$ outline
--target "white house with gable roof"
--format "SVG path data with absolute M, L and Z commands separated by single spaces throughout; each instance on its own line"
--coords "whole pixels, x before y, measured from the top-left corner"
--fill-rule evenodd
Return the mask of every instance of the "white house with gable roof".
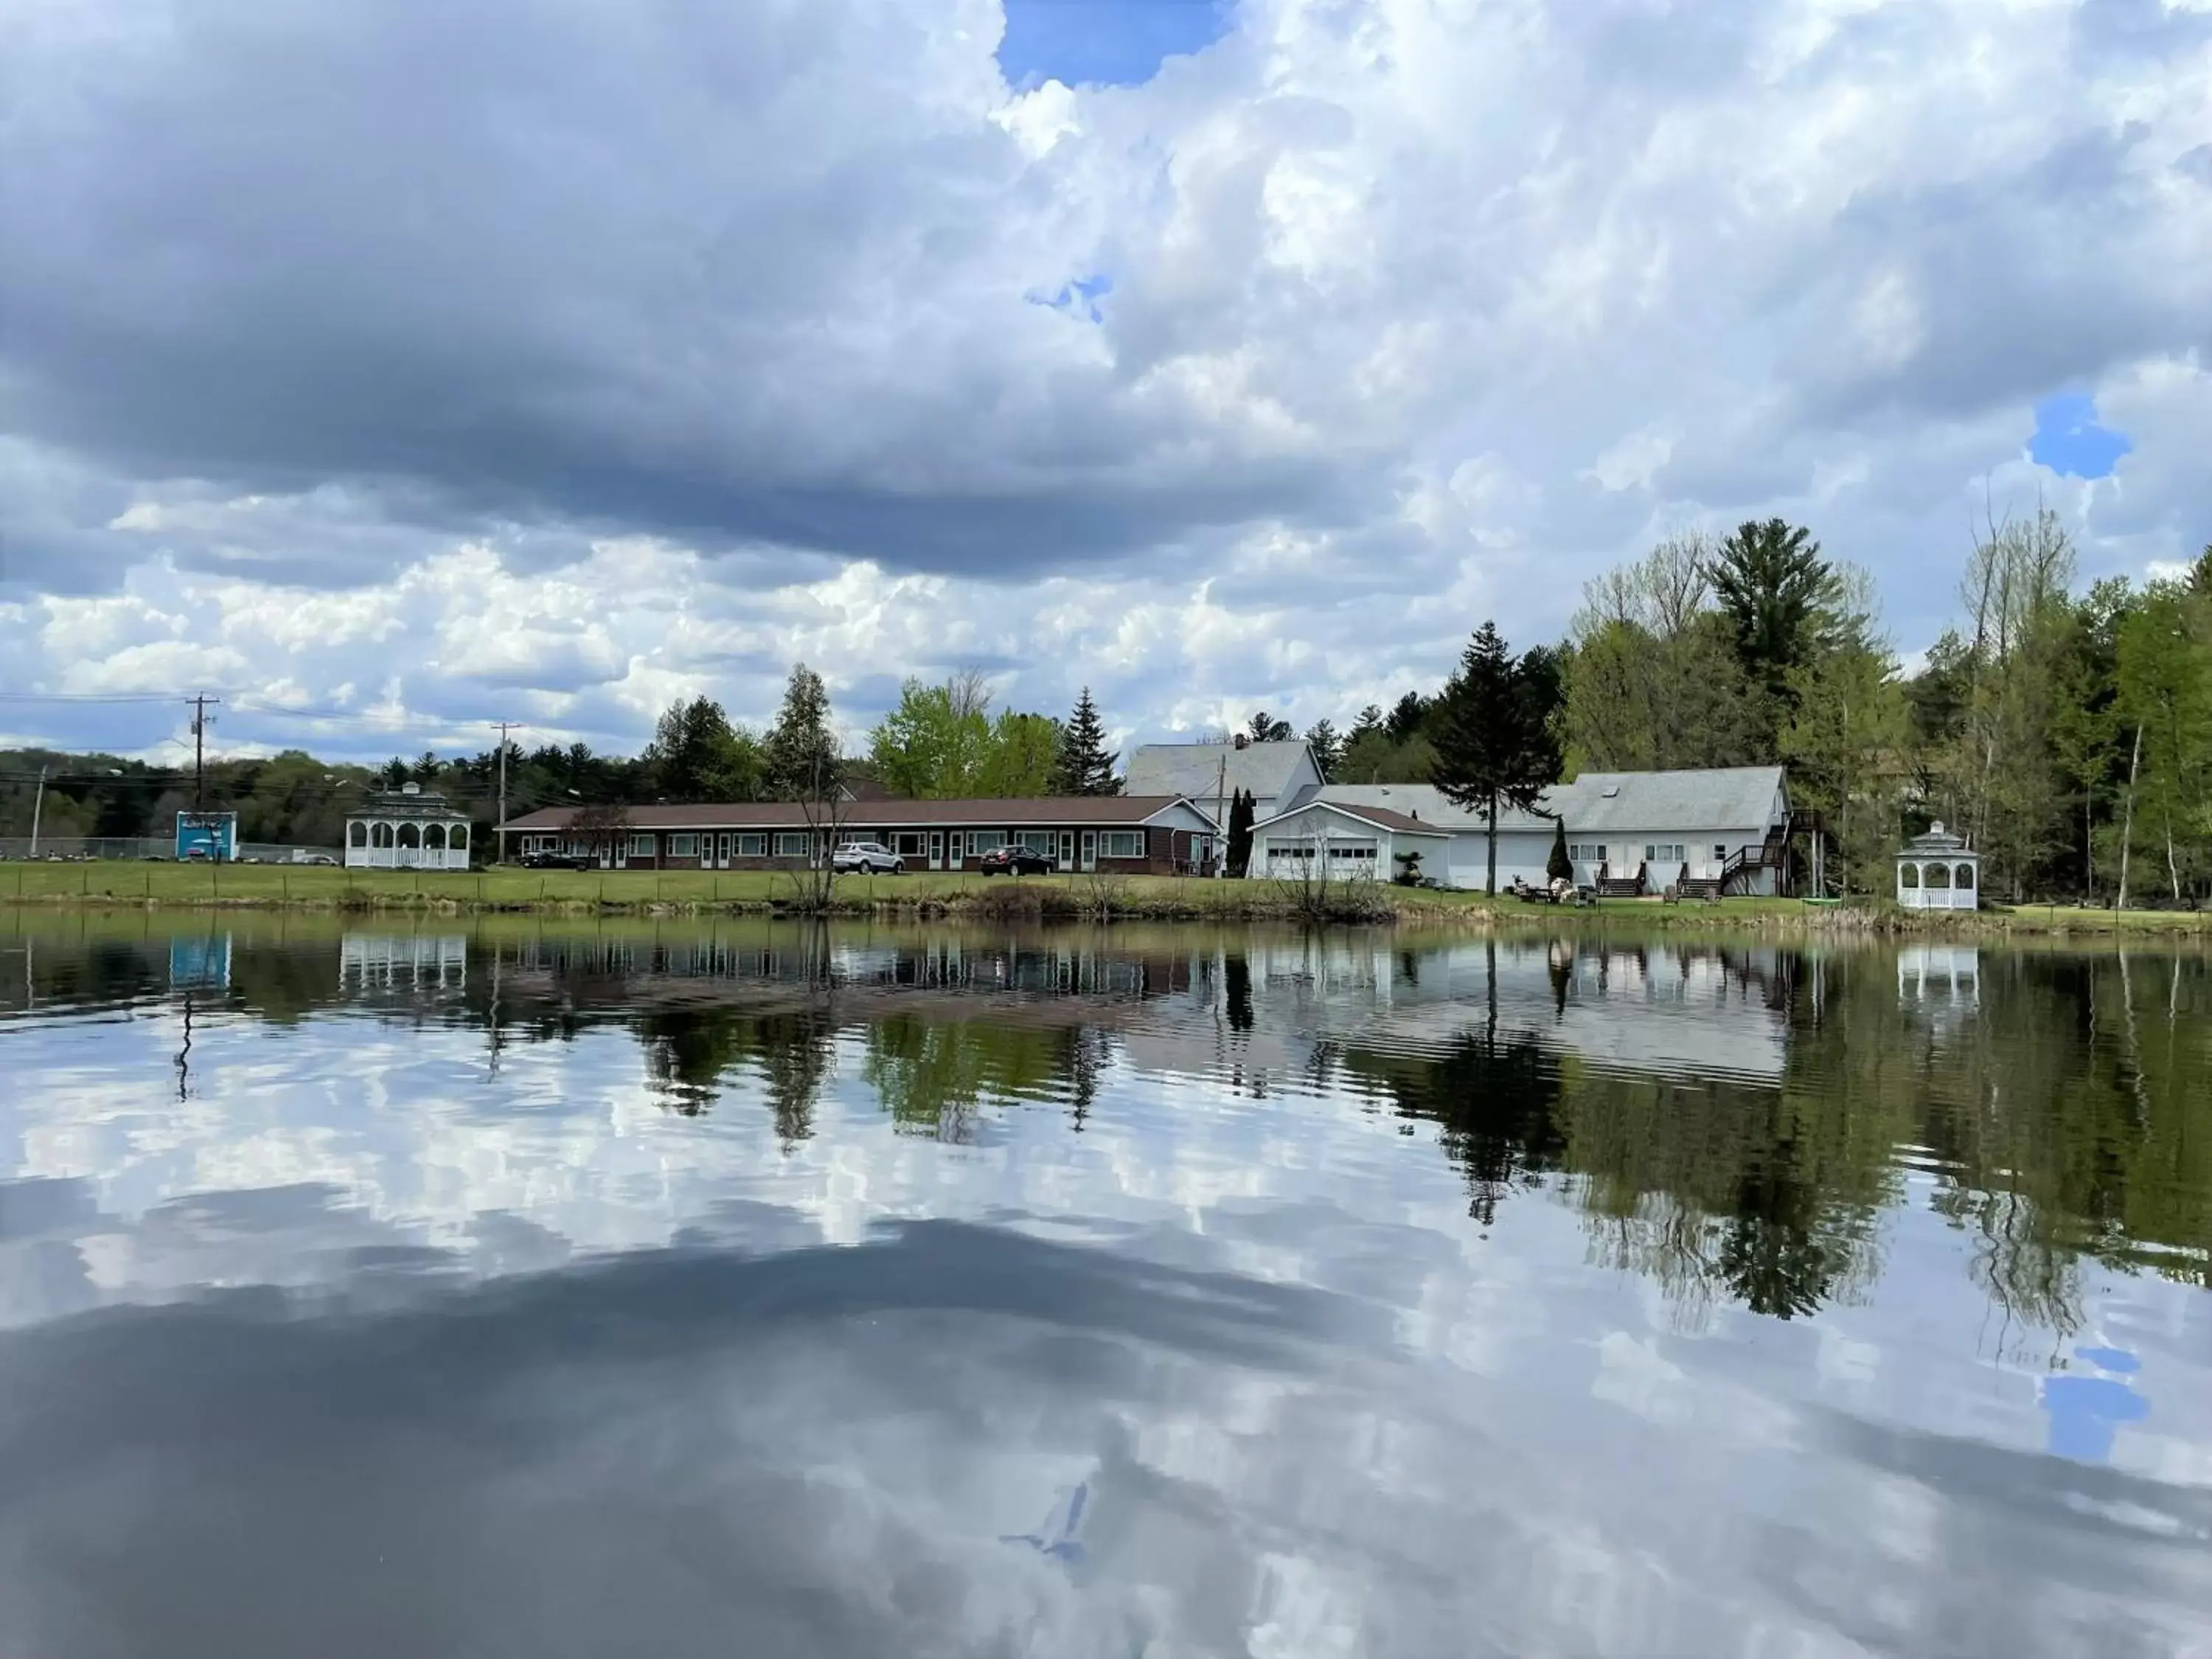
M 1238 791 L 1248 791 L 1255 799 L 1255 823 L 1271 817 L 1322 787 L 1322 778 L 1309 745 L 1301 739 L 1255 743 L 1242 733 L 1229 742 L 1146 744 L 1134 750 L 1127 763 L 1124 789 L 1127 794 L 1173 796 L 1190 800 L 1226 827 L 1230 802 Z
M 1769 766 L 1663 772 L 1590 773 L 1544 792 L 1534 811 L 1501 811 L 1497 832 L 1498 886 L 1544 885 L 1559 823 L 1564 822 L 1576 885 L 1656 894 L 1670 887 L 1734 894 L 1774 894 L 1786 878 L 1786 842 L 1792 822 L 1784 768 Z M 1277 862 L 1304 856 L 1290 849 L 1316 839 L 1317 824 L 1328 823 L 1331 836 L 1351 836 L 1352 819 L 1364 823 L 1362 838 L 1373 840 L 1374 867 L 1387 879 L 1402 852 L 1419 850 L 1422 875 L 1455 888 L 1481 889 L 1486 881 L 1490 828 L 1478 811 L 1455 805 L 1436 786 L 1425 784 L 1317 785 L 1285 811 L 1255 823 L 1253 869 L 1259 874 L 1277 873 Z

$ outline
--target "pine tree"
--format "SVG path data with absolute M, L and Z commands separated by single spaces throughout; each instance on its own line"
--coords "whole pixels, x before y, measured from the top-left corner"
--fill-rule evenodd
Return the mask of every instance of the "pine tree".
M 1573 866 L 1568 847 L 1564 819 L 1555 820 L 1555 837 L 1547 865 L 1547 874 L 1551 878 L 1571 881 L 1573 878 Z
M 1539 647 L 1516 662 L 1492 623 L 1486 622 L 1471 640 L 1427 722 L 1437 754 L 1435 781 L 1448 799 L 1480 811 L 1487 823 L 1487 893 L 1496 892 L 1496 836 L 1498 814 L 1504 805 L 1529 811 L 1544 788 L 1557 780 L 1562 762 L 1554 720 L 1561 689 L 1556 654 Z
M 1717 603 L 1733 625 L 1737 656 L 1746 673 L 1778 700 L 1790 697 L 1789 675 L 1811 653 L 1821 600 L 1832 574 L 1810 532 L 1776 517 L 1763 523 L 1747 522 L 1723 542 L 1708 572 Z
M 783 800 L 828 799 L 836 797 L 842 783 L 842 762 L 837 740 L 831 728 L 831 713 L 826 687 L 820 676 L 802 662 L 793 665 L 778 717 L 764 741 L 764 783 L 770 798 Z
M 1316 721 L 1305 733 L 1305 739 L 1324 784 L 1332 781 L 1341 762 L 1344 743 L 1329 720 L 1324 718 Z
M 1251 792 L 1239 789 L 1233 797 L 1227 829 L 1227 868 L 1229 876 L 1241 878 L 1249 872 L 1257 799 Z
M 1066 795 L 1101 796 L 1120 794 L 1122 785 L 1115 770 L 1119 753 L 1105 749 L 1105 731 L 1087 685 L 1082 690 L 1068 721 L 1062 726 L 1054 776 L 1054 793 Z

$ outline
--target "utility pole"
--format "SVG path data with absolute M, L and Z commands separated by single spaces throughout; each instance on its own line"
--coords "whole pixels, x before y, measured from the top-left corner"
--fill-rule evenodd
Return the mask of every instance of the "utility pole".
M 498 787 L 498 815 L 496 854 L 498 861 L 504 866 L 507 860 L 506 823 L 507 816 L 507 766 L 508 733 L 512 729 L 520 729 L 520 723 L 503 720 L 488 723 L 496 726 L 500 733 Z
M 206 706 L 211 702 L 219 704 L 221 700 L 202 694 L 189 699 L 195 709 L 191 727 L 195 745 L 195 783 L 194 811 L 198 813 L 204 810 L 204 726 L 206 723 Z
M 48 767 L 42 764 L 40 773 L 32 823 L 29 849 L 29 858 L 35 860 L 38 853 L 44 785 L 48 774 Z

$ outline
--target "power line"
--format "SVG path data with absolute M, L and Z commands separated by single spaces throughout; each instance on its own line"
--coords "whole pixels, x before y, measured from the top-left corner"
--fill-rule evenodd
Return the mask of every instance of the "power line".
M 73 694 L 0 691 L 0 702 L 21 702 L 95 704 L 167 703 L 173 700 L 171 694 L 132 693 Z

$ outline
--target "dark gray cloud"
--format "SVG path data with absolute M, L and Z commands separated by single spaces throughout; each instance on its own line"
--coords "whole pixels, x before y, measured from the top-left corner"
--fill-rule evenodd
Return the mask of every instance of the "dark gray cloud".
M 244 0 L 202 0 L 167 11 L 71 18 L 16 35 L 0 295 L 14 429 L 128 478 L 204 478 L 225 493 L 296 494 L 337 481 L 386 517 L 459 533 L 495 521 L 661 530 L 711 547 L 764 540 L 949 571 L 1031 570 L 1143 547 L 1175 526 L 1331 510 L 1332 467 L 1273 458 L 1173 399 L 1139 398 L 1075 322 L 1024 297 L 1081 274 L 1017 143 L 987 117 L 997 94 L 987 3 L 893 5 L 873 0 L 711 9 L 665 2 L 611 11 L 499 0 L 468 10 L 342 3 L 308 12 Z M 38 522 L 17 525 L 11 562 L 47 580 L 70 548 Z M 372 570 L 389 560 L 328 543 L 295 558 Z

